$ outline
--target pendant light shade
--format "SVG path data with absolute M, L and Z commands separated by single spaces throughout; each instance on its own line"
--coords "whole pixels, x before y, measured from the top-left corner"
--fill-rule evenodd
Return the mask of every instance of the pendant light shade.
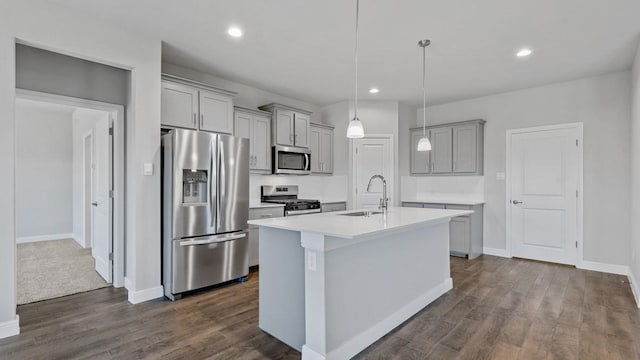
M 355 85 L 354 108 L 354 117 L 349 123 L 347 130 L 347 138 L 360 138 L 364 137 L 364 128 L 362 123 L 359 119 L 357 114 L 358 110 L 358 45 L 358 33 L 359 11 L 359 0 L 356 0 L 355 39 Z
M 425 86 L 426 68 L 426 47 L 430 45 L 431 41 L 426 39 L 418 42 L 419 47 L 423 48 L 423 64 L 422 79 L 423 101 L 423 137 L 421 137 L 417 145 L 417 151 L 423 152 L 430 151 L 432 148 L 429 138 L 426 135 L 426 90 Z
M 432 149 L 430 141 L 427 136 L 423 136 L 418 142 L 417 147 L 417 151 L 429 151 Z
M 357 118 L 353 118 L 349 123 L 347 130 L 347 137 L 350 138 L 360 138 L 364 137 L 364 128 L 362 122 Z

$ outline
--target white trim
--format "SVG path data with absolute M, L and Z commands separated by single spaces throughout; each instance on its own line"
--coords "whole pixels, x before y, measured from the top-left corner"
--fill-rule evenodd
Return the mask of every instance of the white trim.
M 87 159 L 87 155 L 90 155 L 91 165 L 93 165 L 94 159 L 93 143 L 94 139 L 94 129 L 92 128 L 83 135 L 82 140 L 82 217 L 83 221 L 82 226 L 82 246 L 85 248 L 93 248 L 93 236 L 87 238 L 87 221 L 93 221 L 93 219 L 87 219 L 86 215 L 87 211 L 86 206 L 92 206 L 88 203 L 92 202 L 91 196 L 93 192 L 94 183 L 93 182 L 93 169 L 90 169 L 90 177 L 89 181 L 91 186 L 91 194 L 89 194 L 89 199 L 87 199 L 88 195 L 85 190 L 87 186 L 86 169 L 85 167 Z M 86 154 L 86 144 L 87 138 L 90 142 L 90 154 Z M 93 222 L 91 225 L 91 229 L 93 232 Z
M 124 282 L 124 286 L 129 292 L 133 288 L 132 284 L 133 285 L 130 279 L 131 278 L 125 277 Z
M 13 336 L 18 335 L 20 334 L 19 321 L 19 317 L 17 314 L 15 320 L 8 321 L 1 323 L 0 324 L 0 339 L 1 339 Z
M 78 98 L 20 89 L 16 89 L 15 94 L 17 98 L 60 104 L 109 112 L 110 116 L 113 120 L 114 131 L 113 160 L 113 189 L 115 193 L 113 211 L 113 287 L 122 287 L 124 283 L 125 253 L 124 250 L 125 245 L 124 238 L 124 213 L 125 179 L 124 175 L 125 171 L 125 111 L 124 106 Z
M 575 267 L 579 269 L 601 272 L 613 274 L 624 275 L 629 275 L 629 267 L 624 265 L 620 265 L 603 263 L 583 260 Z
M 416 299 L 396 311 L 383 320 L 347 341 L 338 348 L 323 356 L 316 351 L 303 346 L 302 360 L 346 359 L 351 358 L 398 326 L 444 294 L 453 288 L 453 282 L 450 277 L 443 282 L 427 292 L 416 297 Z
M 511 162 L 511 138 L 512 134 L 564 129 L 576 129 L 578 133 L 578 195 L 576 211 L 577 229 L 576 235 L 578 244 L 577 257 L 574 266 L 579 267 L 584 261 L 583 230 L 584 223 L 583 214 L 583 203 L 584 189 L 583 185 L 584 169 L 584 134 L 582 121 L 581 122 L 571 123 L 533 127 L 517 129 L 508 129 L 506 132 L 506 174 L 505 178 L 506 182 L 505 194 L 506 232 L 505 231 L 506 241 L 506 251 L 507 257 L 512 257 L 511 222 L 510 200 L 511 184 L 511 170 L 510 166 Z
M 129 290 L 128 295 L 128 301 L 132 304 L 137 304 L 151 300 L 157 299 L 158 298 L 162 298 L 164 295 L 164 291 L 163 286 L 159 286 L 150 288 L 137 291 L 133 291 Z
M 74 233 L 62 233 L 60 234 L 48 234 L 35 236 L 17 237 L 16 240 L 16 244 L 30 243 L 35 242 L 48 241 L 59 240 L 72 239 L 77 242 Z
M 483 250 L 483 254 L 494 256 L 509 258 L 511 258 L 511 256 L 506 249 L 500 249 L 496 248 L 484 247 Z
M 630 285 L 637 306 L 640 310 L 640 289 L 639 289 L 637 284 L 638 284 L 631 268 L 630 267 L 628 273 L 627 277 L 629 281 Z
M 349 191 L 347 204 L 348 208 L 354 208 L 357 203 L 357 195 L 355 191 L 357 185 L 355 173 L 357 167 L 355 163 L 356 153 L 356 146 L 353 146 L 355 142 L 360 140 L 381 139 L 390 140 L 390 151 L 392 152 L 390 168 L 391 175 L 387 180 L 387 194 L 393 204 L 396 196 L 395 191 L 396 177 L 395 170 L 396 152 L 394 146 L 394 134 L 367 134 L 364 138 L 350 139 L 349 144 L 350 149 L 349 154 L 349 165 L 350 169 L 349 174 L 350 181 L 349 179 L 350 186 Z

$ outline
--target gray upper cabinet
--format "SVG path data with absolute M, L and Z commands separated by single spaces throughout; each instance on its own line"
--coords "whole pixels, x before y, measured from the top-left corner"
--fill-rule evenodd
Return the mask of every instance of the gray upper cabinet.
M 452 172 L 452 127 L 443 127 L 441 128 L 435 128 L 431 129 L 431 137 L 430 137 L 432 148 L 431 152 L 432 172 L 434 174 L 447 174 Z
M 410 140 L 412 152 L 410 152 L 411 156 L 411 174 L 427 174 L 431 173 L 430 152 L 422 151 L 416 151 L 419 140 L 423 137 L 424 133 L 422 128 L 418 129 L 412 129 L 410 133 L 411 141 Z M 430 135 L 430 130 L 426 130 L 426 136 L 429 137 Z
M 199 95 L 200 123 L 200 129 L 206 131 L 231 134 L 233 133 L 233 99 L 228 96 L 208 91 L 200 90 Z
M 234 129 L 233 108 L 233 97 L 235 93 L 219 89 L 197 82 L 165 74 L 162 78 L 161 117 L 161 126 L 171 128 L 185 128 L 220 133 L 232 134 Z
M 291 146 L 307 148 L 310 146 L 310 118 L 311 112 L 275 103 L 273 103 L 259 107 L 258 109 L 272 113 L 272 137 L 273 145 Z
M 418 141 L 422 137 L 423 129 L 419 128 L 410 129 L 410 152 L 411 156 L 410 169 L 412 175 L 483 175 L 483 168 L 484 120 L 472 120 L 427 127 L 427 133 L 432 145 L 432 150 L 428 152 L 420 152 L 416 151 Z
M 233 136 L 243 137 L 250 140 L 250 171 L 256 173 L 271 173 L 271 151 L 270 147 L 271 131 L 271 118 L 269 113 L 239 107 L 235 107 Z
M 176 127 L 192 129 L 197 129 L 198 105 L 198 91 L 191 87 L 166 81 L 162 81 L 161 102 L 161 124 Z
M 309 146 L 311 150 L 311 169 L 312 173 L 325 174 L 333 174 L 333 160 L 334 128 L 326 125 L 312 123 L 310 127 Z

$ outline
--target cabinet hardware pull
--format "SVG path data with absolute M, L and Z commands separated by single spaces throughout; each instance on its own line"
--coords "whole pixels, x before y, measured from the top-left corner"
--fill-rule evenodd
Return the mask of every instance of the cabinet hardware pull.
M 197 125 L 197 115 L 195 112 L 193 115 L 193 126 L 196 127 Z
M 203 125 L 204 119 L 204 114 L 200 114 L 200 126 L 202 129 Z

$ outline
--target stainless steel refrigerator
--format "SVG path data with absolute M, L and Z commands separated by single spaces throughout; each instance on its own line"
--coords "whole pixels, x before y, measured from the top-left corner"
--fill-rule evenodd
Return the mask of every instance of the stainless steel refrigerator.
M 182 293 L 244 277 L 248 274 L 248 242 L 249 174 L 249 140 L 231 136 L 186 130 L 172 130 L 162 136 L 163 152 L 163 215 L 163 284 L 166 296 L 172 300 L 180 298 Z

